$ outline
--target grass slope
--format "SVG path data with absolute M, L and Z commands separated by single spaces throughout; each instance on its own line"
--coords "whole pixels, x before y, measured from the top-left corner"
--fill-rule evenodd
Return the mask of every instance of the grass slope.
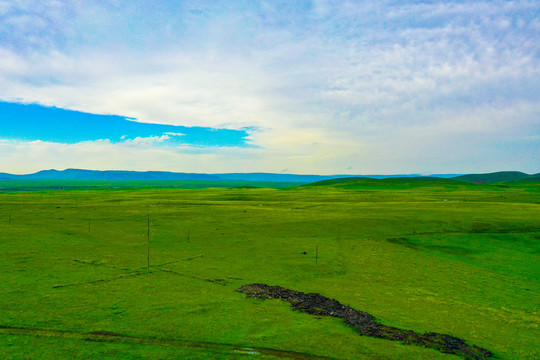
M 334 179 L 307 184 L 301 186 L 308 187 L 317 187 L 337 189 L 369 189 L 388 188 L 401 189 L 416 188 L 420 187 L 423 188 L 431 186 L 440 187 L 454 187 L 459 186 L 463 187 L 463 183 L 452 179 L 433 177 L 398 177 L 394 178 L 378 179 L 359 177 L 354 178 Z
M 531 176 L 526 178 L 514 181 L 516 183 L 522 184 L 531 183 L 540 183 L 540 175 L 538 174 L 534 174 L 536 175 L 531 175 Z
M 512 171 L 501 171 L 503 172 L 498 172 L 482 174 L 471 174 L 454 177 L 453 179 L 461 181 L 469 182 L 484 183 L 489 183 L 504 182 L 517 181 L 539 176 L 539 174 L 531 175 L 522 172 Z
M 500 359 L 536 359 L 540 357 L 539 307 L 540 189 L 537 184 L 486 185 L 435 181 L 410 184 L 397 180 L 390 185 L 356 184 L 350 187 L 310 186 L 282 189 L 194 189 L 160 188 L 0 191 L 0 299 L 0 359 L 42 358 L 115 359 L 162 359 L 166 358 L 221 359 L 333 358 L 344 359 L 458 359 L 453 355 L 381 339 L 359 336 L 337 318 L 320 318 L 294 311 L 281 302 L 246 299 L 234 289 L 251 282 L 278 285 L 307 293 L 315 292 L 372 315 L 383 324 L 420 333 L 433 332 L 449 334 L 491 351 Z M 150 266 L 147 270 L 147 215 L 150 219 Z

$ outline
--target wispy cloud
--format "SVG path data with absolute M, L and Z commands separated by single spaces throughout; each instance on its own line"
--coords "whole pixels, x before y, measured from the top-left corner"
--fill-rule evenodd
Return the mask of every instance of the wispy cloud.
M 537 171 L 540 145 L 540 42 L 540 7 L 536 1 L 457 1 L 431 2 L 401 1 L 317 1 L 296 3 L 268 1 L 168 2 L 103 2 L 13 1 L 0 3 L 0 100 L 30 102 L 99 114 L 113 114 L 131 117 L 142 123 L 248 130 L 250 143 L 261 148 L 225 154 L 226 171 L 249 170 L 323 173 L 460 172 L 471 170 L 496 170 L 521 166 L 517 170 Z M 223 166 L 208 159 L 206 171 Z M 179 156 L 174 148 L 155 148 Z M 113 160 L 104 157 L 102 169 Z M 138 137 L 162 136 L 162 132 Z M 247 165 L 254 155 L 258 162 Z

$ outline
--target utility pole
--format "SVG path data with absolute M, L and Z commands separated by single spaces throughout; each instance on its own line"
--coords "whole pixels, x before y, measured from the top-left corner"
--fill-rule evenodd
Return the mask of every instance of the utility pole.
M 148 214 L 147 219 L 147 268 L 149 272 L 150 262 L 150 217 Z

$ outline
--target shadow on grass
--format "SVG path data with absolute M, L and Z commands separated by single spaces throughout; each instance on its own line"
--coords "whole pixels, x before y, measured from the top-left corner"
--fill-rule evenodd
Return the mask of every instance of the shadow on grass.
M 462 247 L 453 246 L 433 245 L 418 244 L 407 238 L 402 237 L 400 238 L 394 238 L 386 239 L 391 243 L 401 245 L 414 250 L 435 251 L 454 255 L 468 257 L 475 254 L 479 253 L 479 251 Z

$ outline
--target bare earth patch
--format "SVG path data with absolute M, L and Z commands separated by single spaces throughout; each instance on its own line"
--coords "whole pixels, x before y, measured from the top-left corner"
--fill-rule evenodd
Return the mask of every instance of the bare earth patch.
M 479 360 L 494 358 L 494 354 L 488 350 L 472 345 L 466 344 L 464 340 L 450 335 L 431 332 L 422 334 L 381 324 L 376 321 L 375 317 L 365 312 L 359 311 L 316 293 L 304 293 L 276 286 L 255 283 L 242 286 L 236 290 L 248 296 L 263 299 L 281 299 L 290 303 L 295 310 L 315 315 L 342 318 L 346 324 L 353 327 L 361 335 L 397 341 L 406 344 L 415 345 L 435 349 L 443 353 L 459 355 L 466 359 Z

